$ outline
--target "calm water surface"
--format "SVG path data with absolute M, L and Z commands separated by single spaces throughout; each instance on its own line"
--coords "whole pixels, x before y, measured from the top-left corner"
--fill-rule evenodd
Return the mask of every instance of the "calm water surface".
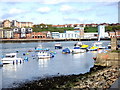
M 29 58 L 29 60 L 24 62 L 25 63 L 18 64 L 12 65 L 14 64 L 7 64 L 0 68 L 0 76 L 1 74 L 0 81 L 0 87 L 5 88 L 17 87 L 15 86 L 17 85 L 13 83 L 24 83 L 25 81 L 34 80 L 38 78 L 39 77 L 43 78 L 48 77 L 55 75 L 62 75 L 77 74 L 89 72 L 90 68 L 93 67 L 94 63 L 94 61 L 92 58 L 99 52 L 89 52 L 77 54 L 62 54 L 62 49 L 56 50 L 55 51 L 54 46 L 56 42 L 33 42 L 31 43 L 1 43 L 0 46 L 0 52 L 1 56 L 7 53 L 12 53 L 18 51 L 18 56 L 24 58 L 23 53 L 27 53 L 29 55 L 25 55 Z M 45 60 L 39 59 L 38 61 L 38 57 L 32 57 L 38 53 L 36 52 L 28 52 L 28 50 L 32 50 L 40 44 L 45 48 L 50 48 L 50 51 L 54 51 L 57 52 L 57 53 L 54 58 L 48 59 L 43 59 Z M 63 42 L 59 42 L 62 44 L 63 48 L 68 47 L 72 49 L 76 41 L 65 41 Z M 85 43 L 89 45 L 90 45 L 94 42 L 92 41 L 82 41 Z M 102 42 L 106 45 L 110 42 L 108 41 L 104 41 Z

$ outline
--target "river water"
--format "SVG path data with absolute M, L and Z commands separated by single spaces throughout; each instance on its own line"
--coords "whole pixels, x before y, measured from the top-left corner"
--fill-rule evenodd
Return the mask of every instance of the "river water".
M 7 88 L 16 87 L 19 83 L 23 83 L 27 81 L 34 80 L 35 80 L 39 77 L 42 78 L 54 76 L 60 75 L 64 75 L 77 74 L 89 72 L 90 68 L 93 67 L 94 63 L 94 61 L 92 58 L 99 52 L 93 51 L 95 52 L 90 52 L 90 51 L 85 53 L 75 54 L 62 54 L 62 49 L 54 49 L 54 46 L 56 42 L 31 42 L 27 43 L 1 43 L 0 46 L 0 54 L 1 56 L 7 53 L 12 53 L 18 51 L 18 57 L 20 57 L 24 58 L 23 53 L 26 53 L 28 58 L 28 61 L 23 62 L 25 63 L 17 64 L 7 64 L 0 68 L 0 76 L 1 74 L 0 81 L 0 87 L 3 88 Z M 46 59 L 39 59 L 36 57 L 32 57 L 34 56 L 38 53 L 36 52 L 28 52 L 28 50 L 35 50 L 33 49 L 39 45 L 41 45 L 45 48 L 49 48 L 51 50 L 49 51 L 54 51 L 57 53 L 54 58 Z M 63 42 L 58 42 L 62 44 L 63 48 L 68 47 L 72 49 L 77 41 L 61 41 Z M 93 45 L 91 44 L 95 41 L 83 41 L 83 43 L 90 45 Z M 110 41 L 103 41 L 103 44 L 107 46 Z

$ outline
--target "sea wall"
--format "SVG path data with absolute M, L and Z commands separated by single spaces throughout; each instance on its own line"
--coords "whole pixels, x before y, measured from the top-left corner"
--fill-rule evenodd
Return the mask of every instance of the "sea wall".
M 106 53 L 101 53 L 97 54 L 96 60 L 96 64 L 97 63 L 101 65 L 110 66 L 115 66 L 113 65 L 117 66 L 116 65 L 120 66 L 120 62 L 119 64 L 120 60 L 120 53 L 114 52 L 110 52 Z

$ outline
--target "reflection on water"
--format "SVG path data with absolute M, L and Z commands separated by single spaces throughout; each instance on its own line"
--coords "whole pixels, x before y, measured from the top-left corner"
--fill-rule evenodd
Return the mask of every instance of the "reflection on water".
M 44 59 L 38 59 L 38 63 L 40 67 L 45 68 L 43 67 L 48 67 L 48 63 L 50 59 L 51 58 L 48 58 Z
M 17 64 L 7 64 L 3 65 L 3 70 L 7 72 L 11 72 L 12 71 L 16 72 L 17 70 L 18 69 L 22 67 L 22 62 L 21 64 L 19 63 Z
M 78 54 L 73 54 L 74 59 L 77 59 L 81 57 L 84 57 L 85 53 L 76 53 Z

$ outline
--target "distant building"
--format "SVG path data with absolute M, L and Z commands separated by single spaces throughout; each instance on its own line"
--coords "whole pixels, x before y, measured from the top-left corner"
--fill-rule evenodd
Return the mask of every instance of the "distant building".
M 67 31 L 64 33 L 59 33 L 59 38 L 62 39 L 79 39 L 80 38 L 79 33 L 80 32 L 72 31 Z
M 98 37 L 98 33 L 84 33 L 84 39 L 94 39 L 92 38 L 96 39 L 95 38 L 97 39 Z
M 31 33 L 32 33 L 32 29 L 30 28 L 14 28 L 13 30 L 14 34 L 14 38 L 27 38 L 28 34 Z
M 32 32 L 31 35 L 33 39 L 46 39 L 46 34 L 45 34 L 41 32 Z
M 11 27 L 11 22 L 8 20 L 4 20 L 3 23 L 3 27 Z
M 53 39 L 58 39 L 60 37 L 60 33 L 58 32 L 52 32 L 51 34 Z
M 109 36 L 111 37 L 115 37 L 115 36 L 119 38 L 120 38 L 120 30 L 116 30 L 115 32 L 111 31 L 112 32 L 108 32 Z
M 4 20 L 3 23 L 2 27 L 3 25 L 4 29 L 6 27 L 15 27 L 13 28 L 17 27 L 19 28 L 26 27 L 32 27 L 33 25 L 33 23 L 31 22 L 19 22 L 16 20 L 8 21 L 10 20 Z
M 42 33 L 46 35 L 46 38 L 52 38 L 52 35 L 50 31 L 43 31 Z
M 3 39 L 10 39 L 14 37 L 13 34 L 13 30 L 11 29 L 0 29 L 0 38 Z
M 32 27 L 33 25 L 33 23 L 31 22 L 19 22 L 16 20 L 12 20 L 12 27 L 20 27 L 18 28 L 27 27 Z
M 79 30 L 80 37 L 81 39 L 84 38 L 84 27 L 76 27 L 73 29 L 78 31 Z

